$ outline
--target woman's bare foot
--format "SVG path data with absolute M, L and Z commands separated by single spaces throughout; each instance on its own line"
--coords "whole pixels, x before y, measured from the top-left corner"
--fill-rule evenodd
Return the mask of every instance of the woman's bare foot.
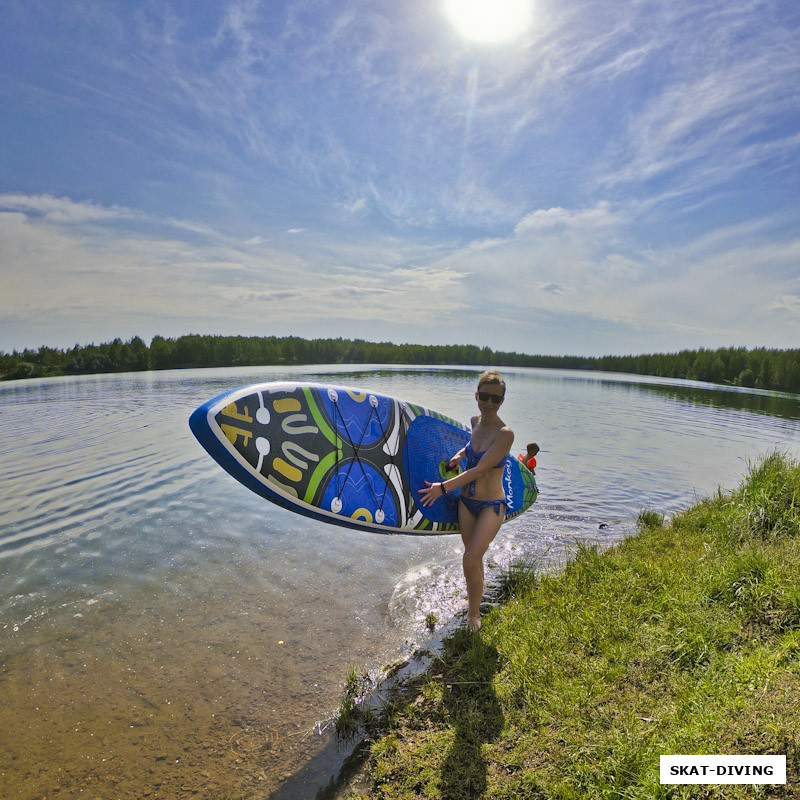
M 476 617 L 477 618 L 468 617 L 467 622 L 467 630 L 471 633 L 476 633 L 481 628 L 482 622 L 480 616 Z

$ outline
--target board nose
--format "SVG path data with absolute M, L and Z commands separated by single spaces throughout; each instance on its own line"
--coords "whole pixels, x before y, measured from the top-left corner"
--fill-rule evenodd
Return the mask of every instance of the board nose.
M 211 453 L 211 449 L 215 438 L 209 423 L 208 416 L 209 403 L 205 403 L 194 410 L 189 417 L 189 427 L 195 437 L 207 452 Z
M 234 395 L 238 391 L 234 389 L 225 391 L 208 400 L 195 409 L 191 414 L 188 421 L 190 429 L 196 438 L 200 443 L 212 456 L 217 438 L 214 433 L 211 423 L 210 415 L 210 411 L 214 408 L 218 406 L 230 396 Z
M 200 406 L 192 412 L 189 418 L 189 427 L 196 438 L 200 439 L 202 432 L 208 429 L 207 416 L 205 406 Z

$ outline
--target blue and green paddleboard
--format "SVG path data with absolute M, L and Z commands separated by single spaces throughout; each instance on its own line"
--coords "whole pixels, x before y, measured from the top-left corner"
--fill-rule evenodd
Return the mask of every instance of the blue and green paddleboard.
M 219 465 L 252 491 L 285 508 L 319 520 L 347 527 L 383 533 L 438 534 L 458 532 L 458 492 L 451 492 L 426 509 L 415 502 L 426 479 L 433 482 L 445 478 L 447 461 L 468 442 L 470 432 L 465 426 L 445 416 L 412 403 L 358 389 L 307 383 L 269 383 L 238 388 L 219 395 L 196 409 L 188 420 L 194 435 Z M 506 520 L 519 515 L 535 502 L 538 490 L 532 473 L 514 457 L 506 456 L 503 475 L 507 506 Z

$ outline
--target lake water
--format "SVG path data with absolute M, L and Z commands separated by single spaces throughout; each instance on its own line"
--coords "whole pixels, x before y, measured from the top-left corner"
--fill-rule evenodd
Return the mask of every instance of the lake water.
M 475 368 L 319 367 L 177 371 L 13 382 L 0 385 L 0 695 L 4 703 L 0 733 L 0 783 L 7 798 L 278 797 L 312 797 L 336 769 L 342 753 L 331 739 L 330 726 L 350 663 L 372 672 L 426 641 L 425 615 L 432 610 L 441 621 L 454 620 L 464 609 L 459 537 L 384 536 L 351 531 L 306 519 L 264 501 L 225 474 L 193 439 L 186 422 L 193 408 L 225 389 L 253 382 L 294 379 L 358 386 L 423 404 L 466 422 L 474 412 Z M 794 397 L 627 376 L 554 370 L 506 369 L 508 392 L 501 416 L 516 432 L 515 453 L 535 438 L 541 445 L 536 476 L 542 493 L 532 510 L 504 525 L 488 556 L 493 574 L 521 556 L 557 564 L 578 539 L 610 544 L 630 533 L 639 510 L 675 511 L 710 493 L 736 487 L 752 461 L 776 447 L 797 458 L 800 453 L 800 402 Z

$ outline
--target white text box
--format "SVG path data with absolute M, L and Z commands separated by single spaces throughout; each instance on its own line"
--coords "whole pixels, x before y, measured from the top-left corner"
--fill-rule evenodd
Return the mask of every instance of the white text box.
M 660 784 L 786 784 L 786 755 L 757 756 L 747 755 L 661 755 L 660 760 Z

